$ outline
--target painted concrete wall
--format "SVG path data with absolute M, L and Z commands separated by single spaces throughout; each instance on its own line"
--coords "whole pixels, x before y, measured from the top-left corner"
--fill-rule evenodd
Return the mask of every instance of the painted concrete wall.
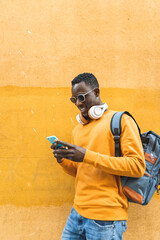
M 141 128 L 142 132 L 152 130 L 159 134 L 160 107 L 160 47 L 159 43 L 160 37 L 160 2 L 156 0 L 149 1 L 107 0 L 42 0 L 32 1 L 10 0 L 6 1 L 0 0 L 0 37 L 1 41 L 0 58 L 0 125 L 1 129 L 0 140 L 0 240 L 45 240 L 59 240 L 64 225 L 72 205 L 74 193 L 74 179 L 62 172 L 52 155 L 50 148 L 50 143 L 46 140 L 47 136 L 54 134 L 64 141 L 70 141 L 70 132 L 76 124 L 75 118 L 77 111 L 68 100 L 70 96 L 70 82 L 78 74 L 84 72 L 91 72 L 96 75 L 100 83 L 102 100 L 107 102 L 110 108 L 116 110 L 127 110 L 134 115 Z M 148 240 L 155 240 L 160 239 L 159 224 L 160 215 L 159 211 L 160 197 L 155 194 L 150 204 L 144 208 L 130 203 L 128 229 L 124 236 L 125 240 L 137 240 L 141 238 Z

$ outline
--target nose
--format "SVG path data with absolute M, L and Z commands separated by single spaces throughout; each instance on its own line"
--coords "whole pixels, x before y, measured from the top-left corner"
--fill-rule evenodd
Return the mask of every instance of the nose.
M 82 103 L 77 97 L 75 105 L 78 107 L 82 105 L 83 105 L 83 101 Z

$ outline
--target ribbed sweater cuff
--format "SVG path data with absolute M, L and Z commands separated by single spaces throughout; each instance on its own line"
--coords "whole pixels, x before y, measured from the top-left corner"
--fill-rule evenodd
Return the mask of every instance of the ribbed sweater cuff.
M 95 166 L 96 166 L 97 158 L 98 160 L 99 153 L 94 152 L 89 150 L 87 150 L 84 157 L 83 162 L 94 165 Z

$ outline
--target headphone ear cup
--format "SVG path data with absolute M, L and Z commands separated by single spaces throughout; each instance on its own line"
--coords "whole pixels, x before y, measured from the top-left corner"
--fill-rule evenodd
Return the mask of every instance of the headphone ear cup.
M 94 106 L 90 108 L 88 114 L 91 119 L 97 119 L 101 117 L 103 113 L 102 109 L 100 107 Z
M 91 120 L 92 119 L 100 119 L 98 118 L 102 117 L 103 114 L 108 107 L 108 106 L 106 103 L 102 105 L 93 106 L 89 109 L 88 114 Z M 89 123 L 89 121 L 85 119 L 81 113 L 79 113 L 76 117 L 77 120 L 80 124 L 85 125 Z
M 107 108 L 108 107 L 107 104 L 103 104 L 105 105 L 100 105 L 94 106 L 90 108 L 88 114 L 91 119 L 99 119 L 101 116 L 102 118 L 102 116 L 104 112 Z
M 80 112 L 76 117 L 77 121 L 81 124 L 84 125 L 88 123 L 89 121 L 84 118 Z

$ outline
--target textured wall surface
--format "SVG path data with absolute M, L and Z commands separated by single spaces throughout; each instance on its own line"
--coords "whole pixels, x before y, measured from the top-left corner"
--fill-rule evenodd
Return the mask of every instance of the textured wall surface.
M 44 0 L 31 1 L 11 0 L 6 1 L 0 0 L 0 40 L 1 44 L 0 57 L 0 200 L 0 240 L 59 240 L 64 225 L 71 208 L 74 194 L 74 179 L 63 172 L 54 159 L 50 147 L 50 143 L 46 140 L 47 136 L 56 135 L 62 140 L 70 142 L 70 134 L 76 123 L 75 117 L 78 112 L 69 100 L 71 93 L 70 82 L 78 74 L 84 72 L 91 72 L 96 75 L 100 83 L 102 100 L 107 103 L 112 110 L 126 110 L 132 113 L 141 128 L 142 132 L 152 130 L 160 134 L 159 124 L 160 118 L 160 37 L 160 0 L 131 1 L 125 0 Z M 143 207 L 130 203 L 128 229 L 124 236 L 124 240 L 137 240 L 141 238 L 148 240 L 160 240 L 159 223 L 160 215 L 159 211 L 160 197 L 155 194 L 148 206 Z

